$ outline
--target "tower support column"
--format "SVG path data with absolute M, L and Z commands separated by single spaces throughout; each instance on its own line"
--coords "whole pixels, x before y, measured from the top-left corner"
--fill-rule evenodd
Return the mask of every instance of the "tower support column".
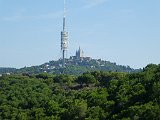
M 62 54 L 63 60 L 62 67 L 66 66 L 65 65 L 65 51 L 64 49 Z

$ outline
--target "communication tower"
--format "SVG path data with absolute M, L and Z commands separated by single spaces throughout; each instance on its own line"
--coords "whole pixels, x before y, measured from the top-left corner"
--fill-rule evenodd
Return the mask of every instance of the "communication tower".
M 66 0 L 64 0 L 64 7 L 63 20 L 63 31 L 61 31 L 61 46 L 62 56 L 63 64 L 62 62 L 62 67 L 65 67 L 65 55 L 68 49 L 68 32 L 66 30 Z

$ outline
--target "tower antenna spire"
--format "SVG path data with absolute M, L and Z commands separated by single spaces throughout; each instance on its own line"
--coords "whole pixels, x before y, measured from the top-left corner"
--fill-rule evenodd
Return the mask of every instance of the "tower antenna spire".
M 64 0 L 64 7 L 63 20 L 63 31 L 65 31 L 66 27 L 66 0 Z

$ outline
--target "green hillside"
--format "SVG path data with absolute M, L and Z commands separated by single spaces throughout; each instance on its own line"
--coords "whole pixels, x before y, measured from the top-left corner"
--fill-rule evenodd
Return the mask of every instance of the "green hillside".
M 135 73 L 113 72 L 104 72 L 102 71 L 88 72 L 78 76 L 70 75 L 59 75 L 44 73 L 33 75 L 23 74 L 3 75 L 0 79 L 0 119 L 3 120 L 55 120 L 122 120 L 160 120 L 160 65 L 155 65 L 151 64 L 146 67 L 140 72 Z
M 112 63 L 108 61 L 106 61 L 99 59 L 91 59 L 85 58 L 83 59 L 66 59 L 65 62 L 66 63 L 65 68 L 62 68 L 62 60 L 52 61 L 49 62 L 38 66 L 27 67 L 16 70 L 16 73 L 21 73 L 36 74 L 44 72 L 55 74 L 66 74 L 79 75 L 85 72 L 90 71 L 107 71 L 124 72 L 135 72 L 140 70 L 137 70 L 133 69 L 128 66 L 117 65 L 116 63 Z
M 14 68 L 8 68 L 0 67 L 0 74 L 8 73 L 12 73 L 16 71 L 16 69 Z

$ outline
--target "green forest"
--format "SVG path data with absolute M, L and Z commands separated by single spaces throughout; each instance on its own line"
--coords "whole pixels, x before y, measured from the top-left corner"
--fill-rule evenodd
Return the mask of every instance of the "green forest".
M 80 75 L 70 75 L 62 74 L 60 75 L 44 73 L 36 74 L 32 75 L 28 74 L 17 74 L 5 75 L 5 74 L 0 77 L 0 119 L 3 120 L 160 120 L 160 65 L 148 64 L 142 71 L 134 73 L 116 72 L 110 72 L 98 71 L 86 72 Z

